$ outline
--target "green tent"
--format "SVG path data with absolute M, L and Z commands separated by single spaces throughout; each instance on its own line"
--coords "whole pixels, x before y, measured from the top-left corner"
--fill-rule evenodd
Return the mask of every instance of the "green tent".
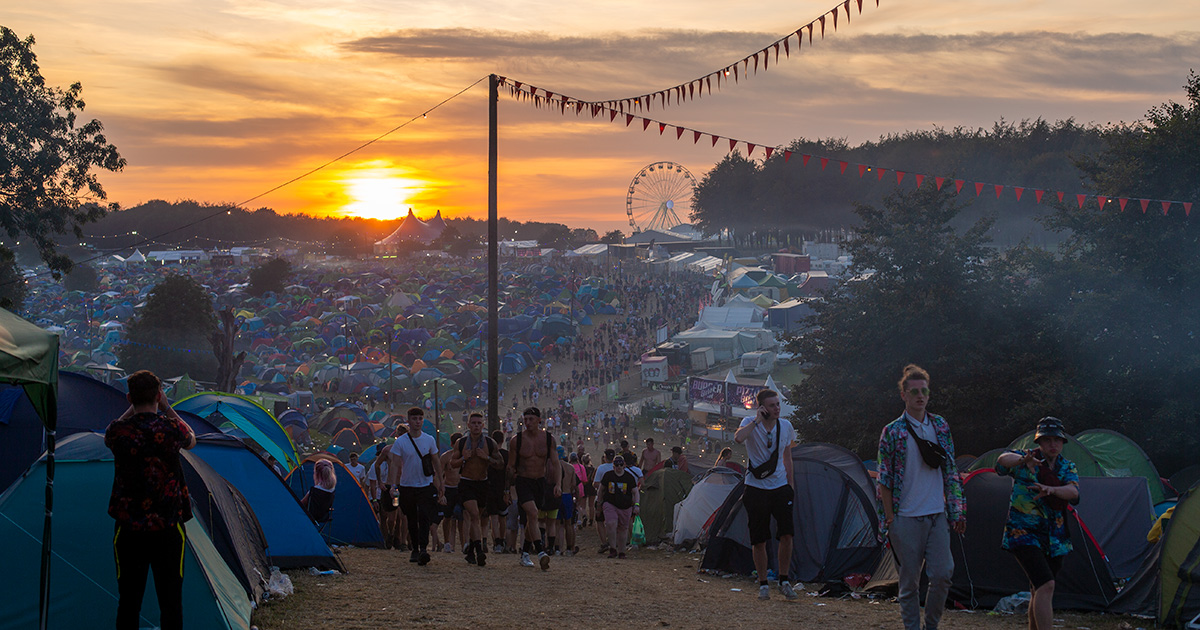
M 55 462 L 55 432 L 57 421 L 57 397 L 59 341 L 57 335 L 45 331 L 4 309 L 0 309 L 0 383 L 18 385 L 22 387 L 46 428 L 46 443 L 47 449 L 42 533 L 38 607 L 39 628 L 47 628 L 49 601 L 47 595 L 50 584 L 50 564 Z M 19 565 L 7 564 L 15 570 Z
M 1139 476 L 1147 479 L 1152 503 L 1156 505 L 1167 499 L 1162 480 L 1156 468 L 1144 451 L 1133 440 L 1118 432 L 1102 429 L 1089 429 L 1076 434 L 1075 438 L 1093 454 L 1109 477 L 1130 477 Z
M 1194 486 L 1180 497 L 1162 539 L 1160 572 L 1161 586 L 1159 593 L 1158 623 L 1170 627 L 1192 627 L 1187 625 L 1195 616 L 1200 615 L 1200 486 Z
M 690 474 L 673 468 L 661 468 L 645 477 L 640 500 L 640 513 L 645 532 L 646 544 L 655 545 L 671 536 L 673 532 L 675 506 L 687 496 L 693 485 Z
M 112 542 L 112 520 L 106 515 L 114 471 L 111 453 L 93 433 L 80 433 L 67 438 L 60 446 L 55 485 L 59 499 L 54 524 L 57 535 L 52 562 L 55 579 L 50 589 L 49 628 L 114 627 L 117 607 L 117 587 Z M 49 468 L 45 455 L 0 497 L 0 562 L 6 568 L 3 586 L 7 610 L 0 618 L 0 630 L 31 628 L 38 617 L 34 565 L 42 542 L 36 533 L 43 496 L 41 488 Z M 188 547 L 185 556 L 183 605 L 188 628 L 224 630 L 249 629 L 251 604 L 244 588 L 218 552 L 196 518 L 186 524 Z M 153 580 L 148 580 L 140 626 L 153 628 L 158 620 L 157 599 L 153 591 Z

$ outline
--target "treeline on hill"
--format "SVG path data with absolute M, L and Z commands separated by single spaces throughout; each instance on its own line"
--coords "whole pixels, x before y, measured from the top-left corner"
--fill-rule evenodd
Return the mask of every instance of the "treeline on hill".
M 1175 202 L 1167 213 L 1114 208 L 1080 207 L 1072 200 L 1047 204 L 1044 224 L 1061 239 L 1054 250 L 1023 245 L 999 251 L 989 237 L 995 217 L 970 219 L 953 190 L 927 186 L 893 192 L 877 204 L 858 204 L 847 245 L 854 258 L 850 278 L 815 306 L 814 329 L 789 344 L 805 361 L 806 380 L 790 391 L 798 412 L 793 419 L 803 440 L 843 443 L 865 457 L 875 457 L 881 428 L 902 412 L 897 384 L 903 365 L 915 363 L 931 371 L 931 411 L 945 416 L 953 428 L 958 453 L 978 454 L 1007 445 L 1048 414 L 1064 419 L 1069 433 L 1097 427 L 1119 431 L 1137 441 L 1166 475 L 1195 462 L 1200 448 L 1200 400 L 1194 392 L 1200 377 L 1200 276 L 1194 270 L 1200 255 L 1200 225 Z M 1190 202 L 1200 199 L 1200 79 L 1193 73 L 1187 86 L 1188 102 L 1154 107 L 1142 123 L 1106 130 L 1107 148 L 1077 162 L 1089 188 L 1099 195 Z
M 860 224 L 854 204 L 878 205 L 883 197 L 897 188 L 895 169 L 907 172 L 900 189 L 915 187 L 914 173 L 1026 187 L 1070 191 L 1081 190 L 1082 173 L 1074 161 L 1101 152 L 1114 128 L 1078 124 L 1071 120 L 1052 123 L 1040 119 L 1016 123 L 999 121 L 989 129 L 938 129 L 894 134 L 852 147 L 844 139 L 796 140 L 787 148 L 793 152 L 789 160 L 780 150 L 765 160 L 748 159 L 737 152 L 731 153 L 704 176 L 694 194 L 692 220 L 708 234 L 729 229 L 735 244 L 754 245 L 786 244 L 821 231 L 836 230 Z M 1035 242 L 1058 241 L 1035 220 L 1048 210 L 1034 203 L 1032 190 L 1018 202 L 1010 188 L 998 201 L 990 185 L 977 199 L 973 185 L 962 194 L 971 203 L 954 222 L 960 230 L 982 216 L 993 214 L 998 218 L 990 234 L 997 243 L 1009 245 L 1030 237 Z M 857 164 L 876 165 L 888 170 L 880 180 L 877 170 L 859 175 Z M 843 175 L 839 159 L 851 163 Z M 805 166 L 802 153 L 814 156 Z M 820 157 L 831 158 L 822 169 Z M 764 234 L 770 235 L 772 243 L 764 242 Z
M 295 247 L 301 250 L 339 255 L 370 254 L 374 243 L 391 234 L 401 224 L 401 219 L 387 221 L 352 217 L 318 217 L 302 214 L 281 214 L 267 207 L 247 210 L 228 204 L 215 204 L 186 200 L 172 202 L 153 200 L 144 204 L 112 212 L 85 229 L 85 239 L 101 250 L 112 251 L 127 250 L 148 239 L 140 248 L 144 250 L 173 247 L 207 249 L 241 246 Z M 599 240 L 599 235 L 592 229 L 573 229 L 559 223 L 521 222 L 500 218 L 498 227 L 502 240 L 538 240 L 548 247 L 576 246 Z M 487 221 L 466 218 L 449 218 L 447 234 L 435 247 L 481 247 L 487 232 Z

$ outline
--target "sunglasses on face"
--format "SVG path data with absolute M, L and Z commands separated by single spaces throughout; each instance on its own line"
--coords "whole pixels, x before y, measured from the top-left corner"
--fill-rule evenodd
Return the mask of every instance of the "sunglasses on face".
M 918 395 L 923 396 L 927 396 L 930 394 L 930 390 L 928 387 L 914 388 L 916 387 L 906 390 L 911 395 L 916 396 Z

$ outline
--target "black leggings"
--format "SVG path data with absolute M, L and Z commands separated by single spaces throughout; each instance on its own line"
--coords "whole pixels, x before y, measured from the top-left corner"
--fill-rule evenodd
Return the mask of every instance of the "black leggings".
M 152 570 L 160 612 L 160 627 L 164 630 L 179 630 L 183 627 L 182 598 L 184 551 L 186 538 L 183 523 L 161 531 L 137 531 L 117 525 L 114 537 L 114 556 L 116 563 L 119 598 L 116 625 L 117 630 L 136 630 L 141 627 L 141 608 L 146 589 L 147 573 Z
M 1054 580 L 1062 565 L 1064 556 L 1048 557 L 1041 548 L 1033 546 L 1021 546 L 1010 550 L 1027 576 L 1034 591 L 1049 582 Z
M 398 498 L 399 507 L 407 520 L 410 545 L 413 550 L 423 551 L 427 548 L 430 531 L 430 526 L 436 512 L 436 501 L 432 485 L 417 488 L 400 486 Z

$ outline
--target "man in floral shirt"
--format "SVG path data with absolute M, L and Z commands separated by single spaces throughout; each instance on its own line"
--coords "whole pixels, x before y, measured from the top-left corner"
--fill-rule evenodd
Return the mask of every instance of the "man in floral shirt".
M 913 364 L 904 368 L 899 385 L 906 411 L 882 430 L 878 454 L 878 501 L 881 524 L 899 566 L 899 601 L 905 630 L 921 630 L 919 589 L 922 565 L 928 575 L 929 583 L 925 611 L 925 630 L 934 630 L 938 627 L 952 579 L 954 566 L 950 548 L 950 527 L 960 534 L 965 531 L 965 505 L 962 480 L 955 467 L 953 441 L 947 422 L 941 417 L 926 412 L 930 394 L 928 373 Z M 918 439 L 926 442 L 923 449 Z
M 104 442 L 114 454 L 114 478 L 108 513 L 115 519 L 114 554 L 116 565 L 119 597 L 116 626 L 118 630 L 140 628 L 139 619 L 148 571 L 153 570 L 163 630 L 178 630 L 183 626 L 182 595 L 185 534 L 183 524 L 193 516 L 179 456 L 180 449 L 192 449 L 196 443 L 194 432 L 169 405 L 158 378 L 150 371 L 138 371 L 128 378 L 130 408 L 107 428 Z

